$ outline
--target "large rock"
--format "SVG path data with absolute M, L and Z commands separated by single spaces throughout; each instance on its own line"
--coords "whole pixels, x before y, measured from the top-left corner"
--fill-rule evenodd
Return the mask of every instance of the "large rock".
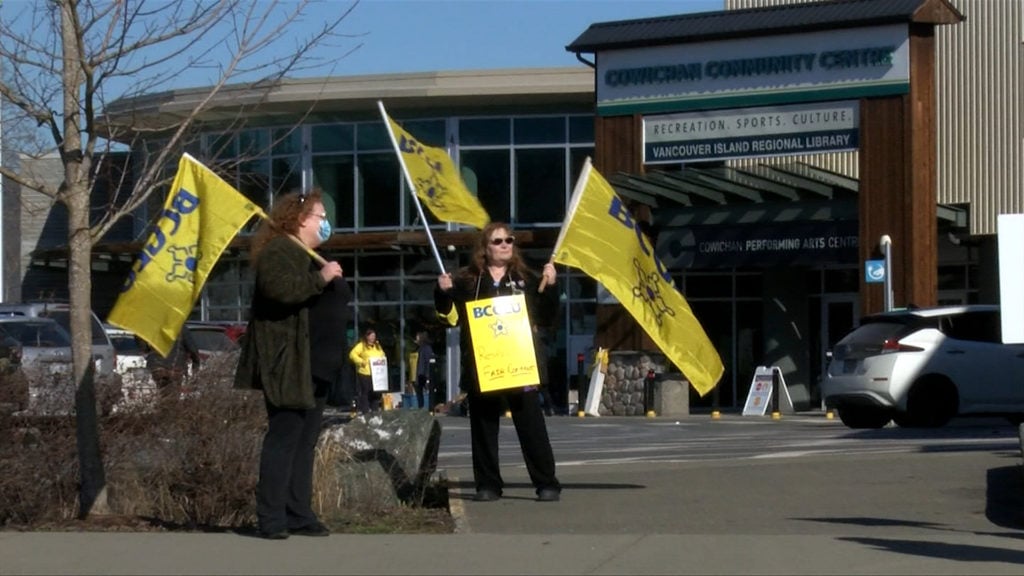
M 317 449 L 314 507 L 324 520 L 330 520 L 333 512 L 349 512 L 354 508 L 369 512 L 394 508 L 401 504 L 418 505 L 422 503 L 426 487 L 436 468 L 441 433 L 440 424 L 428 412 L 420 410 L 390 410 L 369 416 L 361 416 L 346 422 L 328 423 L 321 436 Z

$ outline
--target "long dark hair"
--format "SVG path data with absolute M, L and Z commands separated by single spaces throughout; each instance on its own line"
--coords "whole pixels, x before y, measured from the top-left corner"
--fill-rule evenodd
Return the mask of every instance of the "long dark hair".
M 503 222 L 490 222 L 481 230 L 473 250 L 468 268 L 469 273 L 474 277 L 483 274 L 487 265 L 487 249 L 492 233 L 498 230 L 503 230 L 510 235 L 514 235 L 510 226 Z M 527 266 L 521 255 L 518 246 L 514 244 L 512 257 L 508 265 L 510 271 L 520 278 L 524 280 L 536 274 Z
M 322 201 L 323 196 L 320 189 L 315 188 L 309 192 L 294 191 L 277 197 L 267 219 L 262 221 L 253 237 L 250 248 L 250 256 L 251 262 L 255 263 L 262 250 L 273 238 L 287 234 L 296 234 L 302 221 L 309 212 L 311 205 Z

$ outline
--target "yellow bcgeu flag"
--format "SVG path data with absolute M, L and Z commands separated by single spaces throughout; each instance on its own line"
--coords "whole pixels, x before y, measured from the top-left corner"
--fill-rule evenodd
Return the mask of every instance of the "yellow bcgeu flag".
M 533 340 L 533 335 L 526 307 L 525 297 L 521 294 L 466 302 L 466 308 L 480 391 L 485 392 L 540 384 Z
M 466 224 L 482 230 L 490 220 L 489 215 L 479 202 L 478 198 L 469 191 L 448 154 L 441 148 L 425 146 L 386 114 L 381 105 L 381 112 L 390 130 L 397 153 L 404 167 L 410 185 L 421 202 L 441 221 Z
M 180 160 L 177 173 L 154 231 L 139 254 L 108 318 L 109 323 L 134 332 L 164 356 L 169 353 L 217 260 L 233 238 L 253 215 L 266 216 L 261 209 L 206 167 L 186 153 Z
M 668 273 L 655 255 L 650 241 L 639 229 L 636 222 L 608 182 L 592 166 L 588 158 L 578 182 L 553 255 L 554 261 L 577 268 L 603 284 L 631 314 L 671 362 L 677 366 L 702 396 L 715 387 L 724 370 L 720 357 L 682 295 L 675 288 Z

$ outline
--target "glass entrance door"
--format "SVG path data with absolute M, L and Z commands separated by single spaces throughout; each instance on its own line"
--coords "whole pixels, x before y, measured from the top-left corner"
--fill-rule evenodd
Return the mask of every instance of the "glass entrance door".
M 812 405 L 821 403 L 820 383 L 824 376 L 833 347 L 836 343 L 857 326 L 859 318 L 859 294 L 828 294 L 821 297 L 820 348 L 817 352 L 817 359 L 818 375 L 815 388 L 811 393 Z

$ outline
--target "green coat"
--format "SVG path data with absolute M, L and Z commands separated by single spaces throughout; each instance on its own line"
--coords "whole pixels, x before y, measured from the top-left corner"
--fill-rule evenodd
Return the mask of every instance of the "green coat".
M 235 377 L 235 388 L 262 389 L 266 399 L 271 405 L 281 408 L 310 409 L 315 406 L 310 357 L 309 307 L 326 285 L 318 270 L 311 265 L 311 258 L 299 245 L 285 237 L 277 237 L 268 243 L 257 260 L 255 271 L 255 287 L 249 321 L 241 351 Z

